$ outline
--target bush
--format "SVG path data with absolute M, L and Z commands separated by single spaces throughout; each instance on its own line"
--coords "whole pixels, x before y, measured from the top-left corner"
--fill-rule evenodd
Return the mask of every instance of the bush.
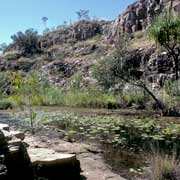
M 7 73 L 3 72 L 3 74 L 1 71 L 0 76 L 0 98 L 5 98 L 6 94 L 7 89 L 8 91 L 8 86 Z
M 124 95 L 122 98 L 123 102 L 129 106 L 132 106 L 133 104 L 137 105 L 141 105 L 145 102 L 145 98 L 143 94 L 126 94 L 128 95 Z
M 144 91 L 140 88 L 133 86 L 129 84 L 127 84 L 124 89 L 122 95 L 122 102 L 127 105 L 130 106 L 134 105 L 132 104 L 139 105 L 145 105 L 143 104 L 147 102 L 148 99 L 149 101 L 149 95 Z
M 63 102 L 65 106 L 73 107 L 96 108 L 113 108 L 117 107 L 118 104 L 116 98 L 112 95 L 107 94 L 100 91 L 94 90 L 86 90 L 82 91 L 70 91 L 64 94 L 64 102 Z
M 48 87 L 44 89 L 41 95 L 41 105 L 49 106 L 62 105 L 64 104 L 64 94 L 61 89 L 57 87 L 51 86 L 52 87 Z
M 180 82 L 178 81 L 166 81 L 165 86 L 165 90 L 168 95 L 173 96 L 180 96 Z
M 28 29 L 23 33 L 24 32 L 19 32 L 16 34 L 12 36 L 11 37 L 12 41 L 13 39 L 13 45 L 18 47 L 18 49 L 22 52 L 24 56 L 31 55 L 40 51 L 39 42 L 38 44 L 39 39 L 38 32 L 33 29 Z
M 5 100 L 0 100 L 0 110 L 3 110 L 12 109 L 14 105 L 13 104 L 10 100 L 3 99 Z

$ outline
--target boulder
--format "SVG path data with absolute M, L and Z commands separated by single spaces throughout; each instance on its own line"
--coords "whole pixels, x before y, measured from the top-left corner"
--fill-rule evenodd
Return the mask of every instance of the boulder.
M 10 129 L 9 125 L 7 124 L 0 123 L 0 130 L 2 130 L 9 131 Z
M 33 176 L 32 165 L 28 154 L 25 146 L 22 142 L 17 145 L 18 146 L 13 145 L 9 145 L 9 150 L 5 155 L 5 163 L 7 167 L 8 171 L 7 173 L 8 179 L 12 179 L 25 180 L 23 179 L 29 180 L 33 180 Z
M 68 154 L 56 153 L 55 151 L 47 149 L 41 148 L 32 148 L 34 149 L 29 149 L 28 152 L 35 171 L 35 174 L 39 177 L 48 178 L 52 180 L 63 179 L 71 179 L 75 180 L 80 178 L 80 173 L 81 171 L 80 166 L 80 162 L 77 160 L 75 155 L 73 154 Z
M 9 141 L 13 139 L 17 139 L 24 140 L 25 136 L 23 132 L 17 131 L 8 131 L 2 130 L 3 133 L 7 141 Z
M 1 129 L 3 129 L 4 130 L 0 130 L 0 180 L 9 180 L 13 179 L 24 180 L 24 179 L 29 180 L 33 180 L 33 173 L 30 159 L 27 152 L 25 143 L 23 143 L 22 141 L 15 139 L 17 140 L 10 141 L 8 140 L 14 139 L 14 136 L 19 136 L 19 138 L 23 138 L 19 135 L 22 133 L 15 133 L 13 130 L 12 133 L 9 129 L 9 126 L 5 124 L 1 124 Z
M 5 165 L 1 164 L 0 165 L 0 180 L 7 180 L 7 167 Z
M 24 132 L 18 131 L 11 131 L 10 134 L 11 136 L 21 140 L 24 140 L 25 139 L 25 135 Z
M 3 132 L 0 130 L 0 155 L 2 155 L 8 151 L 8 144 L 5 136 Z

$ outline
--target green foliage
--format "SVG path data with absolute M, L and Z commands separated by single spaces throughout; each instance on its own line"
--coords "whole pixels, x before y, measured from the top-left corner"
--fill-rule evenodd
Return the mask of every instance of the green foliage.
M 64 104 L 64 95 L 65 95 L 61 89 L 57 87 L 54 87 L 52 84 L 51 86 L 47 85 L 41 92 L 41 100 L 42 100 L 40 105 L 51 106 L 56 106 L 54 105 L 63 106 Z
M 122 67 L 122 63 L 121 59 L 116 58 L 115 54 L 111 54 L 113 55 L 107 57 L 100 61 L 99 62 L 94 68 L 93 72 L 94 76 L 97 80 L 100 86 L 102 86 L 104 90 L 109 90 L 110 88 L 114 88 L 117 84 L 122 83 L 122 79 L 117 76 L 116 75 L 116 70 L 120 73 L 121 69 L 122 71 L 121 65 Z
M 80 91 L 72 92 L 71 91 L 64 94 L 64 104 L 65 106 L 74 107 L 81 107 L 98 108 L 107 108 L 110 106 L 112 106 L 112 108 L 116 108 L 118 105 L 116 98 L 112 95 L 101 92 L 99 91 L 88 90 L 84 91 Z
M 166 49 L 173 59 L 174 61 L 175 66 L 176 80 L 178 80 L 179 70 L 179 64 L 180 58 L 179 60 L 180 52 L 180 16 L 174 16 L 170 14 L 166 13 L 156 18 L 154 22 L 149 30 L 149 36 L 152 38 L 159 44 Z
M 69 86 L 70 91 L 78 91 L 82 88 L 81 85 L 82 87 L 82 82 L 83 78 L 82 74 L 78 73 L 76 73 L 72 78 L 71 76 L 71 81 L 70 81 L 68 86 Z
M 3 110 L 12 109 L 14 106 L 13 102 L 7 99 L 4 99 L 0 100 L 0 110 Z
M 129 147 L 134 148 L 143 148 L 144 150 L 151 151 L 153 147 L 165 152 L 172 152 L 175 147 L 179 153 L 180 147 L 179 135 L 180 133 L 180 125 L 176 123 L 172 124 L 171 122 L 162 122 L 157 119 L 143 118 L 136 117 L 128 118 L 121 117 L 117 116 L 95 116 L 79 115 L 71 113 L 58 113 L 54 114 L 45 114 L 42 118 L 45 124 L 51 123 L 50 124 L 54 122 L 59 128 L 64 130 L 68 133 L 70 131 L 76 132 L 73 137 L 79 140 L 87 140 L 91 141 L 92 140 L 99 141 L 106 144 L 107 143 L 116 146 L 121 146 L 121 148 Z
M 166 91 L 168 95 L 173 96 L 180 96 L 180 82 L 178 81 L 166 81 L 165 85 L 164 88 L 165 86 L 165 91 Z
M 30 122 L 31 126 L 32 133 L 34 133 L 34 122 L 36 118 L 36 114 L 34 110 L 33 109 L 33 105 L 39 102 L 41 88 L 38 75 L 34 74 L 34 73 L 26 75 L 20 72 L 10 72 L 9 75 L 9 81 L 11 82 L 11 86 L 13 90 L 13 96 L 10 98 L 13 99 L 17 104 L 17 105 L 23 109 L 27 109 L 29 113 Z
M 117 45 L 116 51 L 102 60 L 95 66 L 94 71 L 94 75 L 98 82 L 104 89 L 104 90 L 111 89 L 116 89 L 116 87 L 121 87 L 119 88 L 123 89 L 123 85 L 128 83 L 139 88 L 144 91 L 156 102 L 157 106 L 159 109 L 163 109 L 164 107 L 160 101 L 151 91 L 146 84 L 146 83 L 143 78 L 143 72 L 139 70 L 140 64 L 141 61 L 138 58 L 138 56 L 129 56 L 126 46 L 127 42 L 125 42 L 126 38 L 127 37 L 122 37 L 122 35 L 120 35 L 120 41 Z M 123 41 L 124 42 L 126 43 L 122 45 Z M 125 47 L 121 47 L 124 45 Z
M 132 104 L 141 105 L 145 102 L 145 99 L 147 102 L 147 98 L 149 98 L 144 96 L 144 91 L 143 93 L 140 89 L 139 91 L 134 91 L 127 93 L 123 94 L 122 98 L 125 104 L 132 105 Z
M 25 75 L 20 72 L 14 72 L 10 73 L 9 74 L 9 80 L 10 80 L 13 91 L 13 95 L 19 105 L 23 105 L 32 106 L 37 98 L 39 98 L 40 94 L 40 88 L 41 88 L 38 77 L 36 74 L 33 74 Z
M 2 98 L 6 97 L 6 94 L 5 89 L 7 84 L 8 84 L 7 80 L 7 76 L 6 73 L 0 73 L 0 98 Z
M 117 97 L 113 95 L 99 90 L 93 87 L 91 88 L 85 87 L 84 90 L 81 86 L 82 77 L 80 74 L 76 74 L 68 86 L 70 87 L 66 91 L 59 87 L 56 87 L 48 82 L 45 78 L 40 77 L 38 73 L 34 73 L 26 74 L 19 72 L 11 72 L 7 74 L 7 77 L 3 76 L 6 74 L 0 74 L 0 84 L 2 88 L 1 91 L 2 98 L 7 98 L 19 107 L 23 109 L 33 109 L 33 106 L 52 106 L 59 105 L 57 106 L 79 107 L 102 108 L 116 108 L 118 105 Z M 8 82 L 8 87 L 11 91 L 9 96 L 5 94 L 3 86 Z
M 108 56 L 107 56 L 98 63 L 94 68 L 94 75 L 98 82 L 104 89 L 108 89 L 113 88 L 120 84 L 119 87 L 123 88 L 123 83 L 130 83 L 136 85 L 138 85 L 139 75 L 138 69 L 139 65 L 139 63 L 137 63 L 135 57 L 134 59 L 128 56 L 127 45 L 129 41 L 128 36 L 120 34 L 119 37 L 118 42 L 117 42 L 115 51 Z
M 11 37 L 13 41 L 13 45 L 17 46 L 19 49 L 23 54 L 24 55 L 33 55 L 31 54 L 36 53 L 40 51 L 39 47 L 38 38 L 39 40 L 38 32 L 33 29 L 29 29 L 27 30 L 23 33 L 24 32 L 19 32 L 16 34 L 12 36 Z
M 168 47 L 168 46 L 173 49 L 173 47 L 180 44 L 180 17 L 176 16 L 173 16 L 169 14 L 166 13 L 156 18 L 154 22 L 149 30 L 149 36 L 153 38 L 158 43 L 162 46 L 169 48 Z

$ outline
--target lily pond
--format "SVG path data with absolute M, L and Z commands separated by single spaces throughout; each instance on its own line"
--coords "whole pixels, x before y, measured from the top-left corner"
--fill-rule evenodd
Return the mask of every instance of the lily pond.
M 84 142 L 89 144 L 93 143 L 96 144 L 103 153 L 102 154 L 106 162 L 111 166 L 114 171 L 119 173 L 124 177 L 134 177 L 143 175 L 145 167 L 148 167 L 149 159 L 149 155 L 158 151 L 170 154 L 176 152 L 177 156 L 180 151 L 180 118 L 166 118 L 154 113 L 149 112 L 135 111 L 130 109 L 126 110 L 108 110 L 86 109 L 81 109 L 51 108 L 45 107 L 37 109 L 36 126 L 39 127 L 48 127 L 53 129 L 54 131 L 64 133 L 64 139 L 70 142 Z M 28 118 L 26 122 L 27 124 Z

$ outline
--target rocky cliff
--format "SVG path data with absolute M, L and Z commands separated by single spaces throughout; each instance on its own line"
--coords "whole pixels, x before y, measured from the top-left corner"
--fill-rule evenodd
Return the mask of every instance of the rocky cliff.
M 79 41 L 83 41 L 93 37 L 99 34 L 102 35 L 107 35 L 110 26 L 110 22 L 109 21 L 105 21 L 91 20 L 93 21 L 87 20 L 83 20 L 74 24 L 63 28 L 46 34 L 40 38 L 40 40 L 41 48 L 44 49 L 48 48 L 54 45 L 61 45 L 66 43 L 73 44 Z
M 139 0 L 128 6 L 126 10 L 113 21 L 95 20 L 83 20 L 69 26 L 47 33 L 40 37 L 39 43 L 43 52 L 42 54 L 35 55 L 30 58 L 21 57 L 18 53 L 14 53 L 11 47 L 11 52 L 6 54 L 0 58 L 0 71 L 14 70 L 13 71 L 19 70 L 28 71 L 32 69 L 41 69 L 51 82 L 60 85 L 65 85 L 68 80 L 79 71 L 85 79 L 91 79 L 91 67 L 100 59 L 111 53 L 114 49 L 114 42 L 119 31 L 132 34 L 134 36 L 136 32 L 144 32 L 150 24 L 153 18 L 169 7 L 170 0 Z M 144 46 L 145 41 L 147 41 L 147 36 L 139 42 L 139 39 L 134 37 L 135 44 L 139 44 L 134 47 L 129 47 L 129 53 L 130 57 L 129 59 L 133 61 L 138 59 L 140 66 L 140 71 L 145 71 L 143 61 L 146 65 L 146 74 L 148 82 L 156 86 L 161 87 L 164 81 L 169 78 L 174 79 L 174 66 L 167 52 L 158 53 L 156 50 L 155 44 L 148 44 Z M 176 14 L 180 13 L 180 0 L 174 0 L 173 9 Z M 134 56 L 135 53 L 138 56 Z
M 126 33 L 133 33 L 137 31 L 141 31 L 147 29 L 147 28 L 152 22 L 153 18 L 163 12 L 164 10 L 169 8 L 170 4 L 170 0 L 139 0 L 134 3 L 128 6 L 124 13 L 120 14 L 113 23 L 112 25 L 112 29 L 108 37 L 109 40 L 113 41 L 113 40 L 118 32 L 120 31 Z M 179 14 L 180 12 L 180 1 L 178 0 L 174 0 L 173 5 L 174 12 L 175 14 Z

